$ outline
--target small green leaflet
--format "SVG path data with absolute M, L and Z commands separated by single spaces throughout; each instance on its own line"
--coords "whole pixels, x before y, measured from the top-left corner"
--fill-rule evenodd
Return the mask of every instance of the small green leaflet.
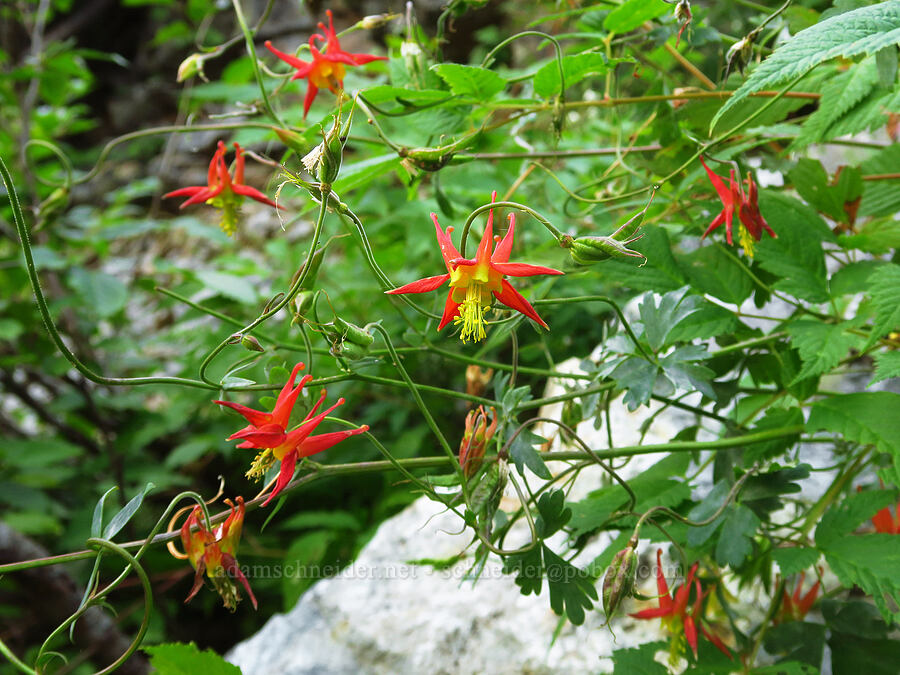
M 593 578 L 583 570 L 574 566 L 560 557 L 545 545 L 542 547 L 550 595 L 550 606 L 556 614 L 562 616 L 567 616 L 570 622 L 575 625 L 581 625 L 585 618 L 585 611 L 591 610 L 598 597 Z
M 808 547 L 791 547 L 789 548 L 777 548 L 772 551 L 772 556 L 774 560 L 778 565 L 781 572 L 782 576 L 787 577 L 796 574 L 813 566 L 818 560 L 820 553 L 816 548 Z
M 876 366 L 875 374 L 869 385 L 891 378 L 900 377 L 900 352 L 896 351 L 890 352 L 881 352 L 874 355 Z
M 566 89 L 590 75 L 604 75 L 616 64 L 626 59 L 620 59 L 608 60 L 604 54 L 593 52 L 571 55 L 563 57 L 562 62 Z M 559 62 L 555 58 L 535 72 L 533 83 L 535 93 L 544 98 L 549 98 L 560 93 L 560 85 Z
M 615 33 L 626 33 L 639 27 L 645 22 L 671 11 L 671 7 L 661 0 L 627 0 L 626 2 L 609 13 L 604 21 L 603 26 L 606 30 Z
M 195 675 L 199 673 L 206 675 L 241 675 L 241 670 L 236 666 L 227 662 L 219 655 L 211 650 L 200 651 L 192 641 L 188 644 L 180 643 L 170 643 L 153 646 L 145 646 L 141 649 L 150 655 L 150 661 L 155 673 L 159 675 Z
M 900 265 L 893 264 L 883 266 L 876 270 L 870 278 L 870 287 L 869 291 L 876 314 L 875 320 L 870 337 L 866 343 L 865 348 L 869 348 L 881 337 L 892 331 L 900 329 L 900 285 Z
M 900 564 L 900 537 L 889 534 L 865 534 L 841 537 L 829 541 L 822 547 L 829 565 L 844 586 L 851 588 L 856 584 L 870 595 L 886 621 L 890 621 L 894 616 L 887 598 L 896 606 L 900 603 L 900 579 L 897 574 Z

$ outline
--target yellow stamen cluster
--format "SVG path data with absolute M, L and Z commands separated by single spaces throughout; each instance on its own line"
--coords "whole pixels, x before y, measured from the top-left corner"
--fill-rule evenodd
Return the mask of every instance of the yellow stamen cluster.
M 221 194 L 209 200 L 206 203 L 221 209 L 221 214 L 220 227 L 227 236 L 232 237 L 236 231 L 240 219 L 240 212 L 239 208 L 242 200 L 232 195 L 224 198 Z
M 491 305 L 491 293 L 482 283 L 472 282 L 466 287 L 466 296 L 459 308 L 460 314 L 454 320 L 454 324 L 463 326 L 460 337 L 464 343 L 471 339 L 474 343 L 486 338 L 484 313 Z
M 754 238 L 746 227 L 741 223 L 739 226 L 739 241 L 744 251 L 748 257 L 753 258 L 754 256 Z
M 245 475 L 248 478 L 253 479 L 258 481 L 262 479 L 271 466 L 275 463 L 276 459 L 271 449 L 263 449 L 256 457 L 253 461 L 250 468 Z

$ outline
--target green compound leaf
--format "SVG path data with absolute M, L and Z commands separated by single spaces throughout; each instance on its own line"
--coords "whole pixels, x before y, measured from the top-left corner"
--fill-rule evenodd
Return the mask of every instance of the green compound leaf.
M 517 573 L 515 584 L 520 587 L 522 595 L 534 594 L 539 595 L 542 587 L 543 571 L 543 565 L 540 547 L 535 547 L 525 552 L 505 557 L 503 561 L 503 573 L 508 574 Z
M 200 651 L 192 641 L 188 644 L 180 643 L 170 643 L 153 646 L 145 646 L 141 649 L 149 654 L 151 664 L 158 675 L 194 675 L 199 672 L 208 675 L 241 675 L 241 670 L 236 666 L 227 662 L 218 654 L 210 650 Z
M 598 597 L 594 584 L 594 579 L 585 571 L 574 566 L 557 555 L 545 545 L 542 546 L 550 595 L 550 606 L 556 614 L 562 616 L 567 616 L 570 622 L 575 625 L 580 625 L 584 622 L 586 610 L 591 610 Z
M 900 426 L 895 422 L 900 416 L 900 395 L 889 392 L 865 392 L 831 396 L 815 403 L 812 408 L 806 427 L 808 432 L 826 430 L 839 434 L 846 440 L 875 445 L 879 451 L 892 455 L 894 466 L 894 474 L 892 480 L 895 484 L 900 485 Z
M 431 67 L 446 83 L 454 94 L 472 97 L 482 101 L 487 101 L 504 89 L 506 82 L 500 75 L 488 69 L 480 67 L 449 63 L 445 63 Z
M 758 67 L 717 113 L 713 119 L 710 128 L 714 127 L 723 114 L 743 101 L 752 93 L 768 88 L 775 88 L 803 75 L 819 64 L 836 57 L 848 58 L 862 54 L 873 54 L 885 47 L 896 44 L 900 39 L 900 2 L 883 2 L 833 16 L 796 34 L 791 40 L 781 46 Z
M 537 504 L 539 513 L 535 525 L 539 536 L 543 538 L 549 537 L 568 523 L 572 516 L 572 509 L 565 506 L 565 495 L 563 490 L 552 490 L 542 494 Z
M 894 502 L 896 496 L 892 490 L 875 490 L 848 495 L 838 507 L 833 507 L 826 512 L 817 526 L 815 537 L 817 545 L 822 548 L 827 548 L 837 541 L 850 535 L 860 526 L 881 510 Z
M 762 522 L 748 507 L 741 505 L 726 509 L 726 517 L 717 541 L 715 554 L 717 565 L 728 565 L 734 568 L 740 566 L 753 550 L 753 536 Z
M 858 586 L 871 596 L 886 621 L 891 621 L 893 614 L 888 601 L 896 605 L 900 604 L 900 577 L 896 574 L 900 566 L 900 537 L 889 534 L 867 534 L 839 537 L 828 541 L 827 546 L 822 546 L 827 562 L 842 584 L 849 588 Z
M 880 337 L 892 331 L 900 329 L 900 302 L 898 302 L 898 289 L 900 289 L 900 265 L 892 264 L 880 267 L 870 276 L 870 287 L 869 291 L 876 314 L 871 334 L 865 346 L 867 348 L 874 344 Z
M 794 378 L 791 384 L 812 376 L 827 372 L 836 366 L 851 348 L 859 346 L 860 338 L 845 331 L 845 326 L 838 324 L 828 324 L 815 320 L 800 320 L 787 325 L 786 330 L 792 338 L 792 343 L 799 351 L 803 364 L 801 371 Z

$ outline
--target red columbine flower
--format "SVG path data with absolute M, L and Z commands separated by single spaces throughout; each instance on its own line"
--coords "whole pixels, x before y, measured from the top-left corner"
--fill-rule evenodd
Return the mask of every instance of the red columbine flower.
M 778 620 L 782 622 L 787 621 L 801 621 L 810 610 L 816 600 L 820 585 L 819 579 L 801 598 L 802 587 L 805 577 L 805 571 L 800 574 L 793 593 L 789 595 L 786 588 L 783 590 L 782 605 L 779 613 Z
M 221 227 L 230 237 L 235 232 L 238 220 L 238 210 L 245 196 L 277 208 L 284 208 L 268 198 L 260 191 L 244 184 L 244 151 L 238 143 L 234 143 L 235 151 L 235 169 L 233 179 L 229 174 L 225 159 L 226 147 L 223 141 L 219 141 L 216 151 L 209 165 L 207 186 L 194 186 L 182 188 L 165 194 L 163 198 L 186 196 L 190 197 L 178 208 L 182 209 L 190 205 L 204 202 L 222 209 Z
M 548 326 L 540 317 L 530 303 L 515 290 L 503 276 L 530 276 L 542 274 L 560 275 L 564 273 L 551 268 L 529 264 L 508 262 L 512 250 L 515 225 L 515 215 L 510 213 L 508 230 L 491 255 L 493 212 L 491 208 L 483 235 L 474 259 L 463 258 L 453 244 L 450 235 L 454 229 L 448 226 L 446 233 L 440 227 L 436 214 L 430 213 L 436 229 L 436 235 L 448 273 L 419 280 L 385 292 L 389 294 L 422 293 L 434 290 L 449 280 L 450 290 L 438 331 L 442 330 L 451 320 L 462 325 L 461 338 L 464 342 L 470 339 L 476 342 L 486 337 L 484 313 L 492 304 L 492 295 L 503 304 L 523 314 L 549 330 Z M 492 201 L 496 201 L 496 191 L 492 195 Z
M 730 172 L 728 188 L 725 184 L 723 178 L 712 172 L 701 157 L 700 160 L 723 205 L 722 211 L 718 214 L 704 233 L 702 239 L 724 222 L 726 226 L 726 239 L 729 245 L 733 244 L 732 227 L 735 210 L 737 210 L 739 219 L 739 235 L 741 245 L 748 256 L 753 257 L 753 243 L 761 239 L 763 229 L 774 238 L 778 237 L 764 219 L 759 209 L 757 187 L 749 171 L 745 182 L 747 186 L 746 194 L 740 183 L 735 180 L 734 169 Z
M 657 550 L 657 582 L 659 607 L 643 610 L 629 615 L 635 618 L 642 619 L 660 618 L 667 629 L 676 636 L 681 630 L 696 659 L 698 644 L 698 627 L 705 637 L 730 658 L 731 654 L 722 641 L 703 626 L 701 614 L 703 596 L 699 580 L 694 579 L 699 564 L 694 564 L 690 569 L 684 584 L 678 588 L 674 595 L 670 596 L 669 588 L 662 570 L 661 549 Z M 688 613 L 688 604 L 692 583 L 696 591 L 696 599 L 692 611 Z M 677 653 L 677 641 L 673 647 L 673 655 Z
M 375 60 L 386 60 L 387 57 L 362 54 L 351 54 L 342 49 L 334 29 L 331 10 L 326 10 L 330 26 L 318 23 L 325 36 L 315 33 L 308 39 L 312 62 L 308 63 L 292 55 L 280 51 L 273 47 L 270 41 L 266 41 L 265 45 L 273 54 L 298 70 L 291 79 L 308 78 L 308 87 L 304 103 L 304 119 L 320 88 L 326 87 L 335 94 L 342 90 L 346 65 L 354 66 L 363 65 Z M 325 42 L 325 52 L 318 51 L 316 40 Z
M 196 572 L 193 586 L 185 602 L 189 602 L 196 594 L 203 584 L 204 571 L 222 598 L 227 609 L 233 611 L 240 600 L 240 594 L 234 579 L 239 580 L 247 592 L 254 607 L 257 608 L 257 602 L 245 576 L 241 571 L 235 557 L 241 532 L 245 509 L 243 498 L 239 496 L 237 500 L 237 509 L 229 499 L 224 502 L 231 507 L 231 512 L 226 521 L 212 532 L 203 525 L 200 519 L 201 509 L 197 505 L 182 527 L 180 533 L 185 553 Z
M 245 417 L 250 424 L 246 427 L 231 435 L 228 440 L 238 439 L 243 441 L 236 447 L 243 448 L 253 448 L 261 450 L 247 473 L 248 477 L 261 477 L 277 460 L 282 463 L 275 486 L 262 506 L 266 505 L 291 481 L 298 458 L 305 457 L 324 451 L 348 437 L 363 433 L 369 429 L 367 424 L 355 429 L 310 436 L 315 429 L 329 413 L 346 401 L 342 398 L 322 413 L 316 414 L 326 395 L 326 390 L 322 390 L 320 398 L 297 428 L 288 433 L 287 428 L 292 409 L 302 388 L 312 378 L 306 375 L 295 388 L 294 380 L 305 364 L 299 363 L 294 368 L 290 377 L 278 397 L 271 413 L 254 410 L 240 405 L 222 401 L 214 401 L 233 409 Z

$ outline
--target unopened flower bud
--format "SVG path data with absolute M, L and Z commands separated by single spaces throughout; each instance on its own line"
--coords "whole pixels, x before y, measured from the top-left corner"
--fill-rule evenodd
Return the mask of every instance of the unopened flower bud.
M 208 56 L 200 53 L 194 53 L 181 62 L 177 72 L 176 81 L 180 83 L 185 81 L 198 74 L 205 82 L 206 78 L 203 69 L 204 62 Z
M 739 71 L 743 74 L 744 67 L 749 63 L 751 57 L 755 35 L 751 33 L 735 43 L 728 51 L 726 55 L 727 72 L 729 72 L 736 66 Z
M 493 375 L 494 371 L 491 367 L 484 371 L 477 365 L 472 364 L 466 367 L 466 393 L 473 396 L 482 396 Z
M 245 348 L 251 351 L 261 352 L 265 351 L 256 338 L 253 336 L 244 335 L 241 339 L 241 345 Z
M 302 163 L 309 173 L 317 177 L 321 184 L 331 185 L 338 176 L 341 167 L 343 148 L 349 131 L 350 121 L 342 130 L 341 121 L 341 108 L 339 107 L 334 123 L 330 131 L 326 133 L 322 131 L 323 141 L 301 159 Z
M 365 30 L 369 30 L 378 28 L 403 15 L 388 13 L 381 13 L 383 14 L 370 15 L 363 18 L 357 24 L 358 27 Z
M 470 411 L 467 416 L 465 430 L 459 449 L 459 461 L 466 478 L 470 478 L 476 474 L 481 466 L 487 445 L 493 437 L 496 429 L 497 421 L 496 410 L 491 406 L 490 415 L 486 413 L 482 405 L 476 410 Z
M 637 537 L 632 537 L 627 546 L 616 554 L 606 572 L 602 587 L 602 605 L 608 621 L 612 618 L 623 599 L 632 595 L 636 578 L 637 558 L 635 549 L 637 545 Z

